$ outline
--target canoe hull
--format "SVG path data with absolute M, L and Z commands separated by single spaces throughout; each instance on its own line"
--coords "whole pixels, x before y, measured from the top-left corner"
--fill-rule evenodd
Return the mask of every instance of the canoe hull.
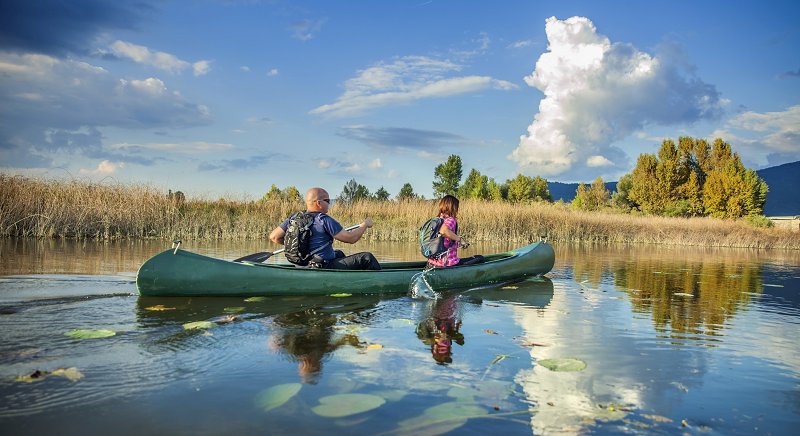
M 358 271 L 297 268 L 291 265 L 239 263 L 205 256 L 179 249 L 165 251 L 149 259 L 142 265 L 137 274 L 137 289 L 142 296 L 259 296 L 282 295 L 324 295 L 337 293 L 360 294 L 394 294 L 407 292 L 413 277 L 423 269 L 425 262 L 406 262 L 384 263 L 382 271 Z M 487 256 L 487 262 L 476 265 L 460 266 L 430 270 L 425 275 L 426 282 L 435 290 L 465 288 L 543 275 L 552 269 L 555 257 L 553 248 L 545 242 L 540 242 L 505 253 Z

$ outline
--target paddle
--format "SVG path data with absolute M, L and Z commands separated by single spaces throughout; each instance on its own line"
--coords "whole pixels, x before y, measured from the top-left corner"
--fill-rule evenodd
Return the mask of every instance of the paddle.
M 271 252 L 259 252 L 247 255 L 233 260 L 233 262 L 243 262 L 262 263 L 274 255 L 285 251 L 285 248 L 284 248 Z M 343 230 L 350 231 L 359 227 L 361 224 L 357 224 L 348 227 Z

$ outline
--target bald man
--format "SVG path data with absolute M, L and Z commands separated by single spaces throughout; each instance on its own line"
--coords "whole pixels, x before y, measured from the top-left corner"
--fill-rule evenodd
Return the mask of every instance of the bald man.
M 327 214 L 332 201 L 327 191 L 317 186 L 308 190 L 305 196 L 306 212 L 314 215 L 314 221 L 311 230 L 311 236 L 309 244 L 309 251 L 321 250 L 315 254 L 310 266 L 319 268 L 362 270 L 381 270 L 380 264 L 370 252 L 362 252 L 347 256 L 340 250 L 334 250 L 332 246 L 333 239 L 350 244 L 356 243 L 373 223 L 372 219 L 368 217 L 357 228 L 347 232 L 341 224 Z M 278 244 L 283 244 L 285 235 L 291 218 L 287 218 L 284 222 L 274 229 L 269 236 L 270 240 Z

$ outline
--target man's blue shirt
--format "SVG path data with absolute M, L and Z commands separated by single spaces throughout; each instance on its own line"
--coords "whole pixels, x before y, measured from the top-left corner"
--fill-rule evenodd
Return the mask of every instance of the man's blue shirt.
M 315 215 L 311 230 L 311 237 L 309 243 L 309 251 L 312 252 L 327 243 L 326 247 L 316 254 L 326 261 L 332 260 L 336 257 L 332 246 L 333 236 L 343 230 L 343 226 L 331 217 L 324 213 L 311 212 Z M 280 226 L 285 232 L 288 228 L 290 219 L 288 217 Z

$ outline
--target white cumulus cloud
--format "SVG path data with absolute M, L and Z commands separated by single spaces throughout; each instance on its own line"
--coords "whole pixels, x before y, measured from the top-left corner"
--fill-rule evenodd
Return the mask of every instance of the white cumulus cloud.
M 451 76 L 462 69 L 461 64 L 420 56 L 407 56 L 396 60 L 390 64 L 381 63 L 361 71 L 357 76 L 345 82 L 345 91 L 334 103 L 322 105 L 314 109 L 309 113 L 335 117 L 356 116 L 368 110 L 389 105 L 406 104 L 423 99 L 450 96 L 480 91 L 486 89 L 510 90 L 518 87 L 513 83 L 484 76 Z
M 800 105 L 795 105 L 783 111 L 768 112 L 762 113 L 751 111 L 744 112 L 729 119 L 726 123 L 725 128 L 714 131 L 709 139 L 720 138 L 734 145 L 746 161 L 757 166 L 767 165 L 771 166 L 800 160 Z
M 627 43 L 613 43 L 598 31 L 588 18 L 577 17 L 561 20 L 551 17 L 545 21 L 549 49 L 540 56 L 531 75 L 525 77 L 526 83 L 542 91 L 544 96 L 539 105 L 539 111 L 509 158 L 517 163 L 523 171 L 548 176 L 558 175 L 576 179 L 585 178 L 587 168 L 603 167 L 607 174 L 627 170 L 629 159 L 614 143 L 649 125 L 665 125 L 685 123 L 714 118 L 720 114 L 722 102 L 714 86 L 705 83 L 695 75 L 685 61 L 666 54 L 659 56 L 648 54 Z

